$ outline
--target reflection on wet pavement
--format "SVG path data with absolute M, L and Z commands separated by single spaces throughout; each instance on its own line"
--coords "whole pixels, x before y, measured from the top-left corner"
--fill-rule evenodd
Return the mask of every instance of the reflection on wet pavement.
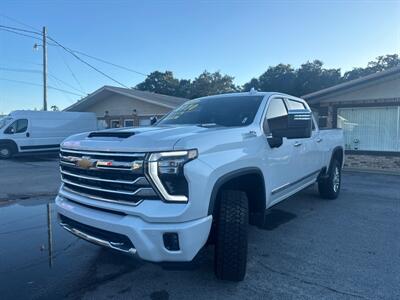
M 17 202 L 9 202 L 1 207 L 0 214 L 0 294 L 2 299 L 53 299 L 68 296 L 75 298 L 83 291 L 89 288 L 133 270 L 142 264 L 140 261 L 90 244 L 77 238 L 65 231 L 59 226 L 52 198 L 43 200 L 34 199 Z M 99 268 L 103 265 L 115 265 L 111 268 Z

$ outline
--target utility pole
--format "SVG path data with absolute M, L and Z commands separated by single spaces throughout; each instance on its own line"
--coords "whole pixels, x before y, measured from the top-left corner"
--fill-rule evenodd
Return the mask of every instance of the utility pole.
M 43 110 L 46 111 L 47 111 L 47 48 L 46 39 L 47 31 L 45 26 L 44 25 L 42 34 L 43 34 L 43 78 Z

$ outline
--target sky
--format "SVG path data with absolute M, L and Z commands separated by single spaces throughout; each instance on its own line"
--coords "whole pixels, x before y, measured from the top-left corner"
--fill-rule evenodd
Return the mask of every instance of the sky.
M 308 60 L 321 59 L 327 68 L 339 68 L 344 72 L 356 67 L 365 67 L 368 62 L 380 55 L 400 53 L 400 1 L 207 1 L 39 1 L 0 0 L 0 25 L 40 31 L 43 25 L 47 27 L 48 35 L 66 47 L 121 65 L 144 74 L 157 70 L 162 71 L 171 70 L 177 78 L 193 79 L 205 70 L 218 71 L 235 77 L 235 83 L 241 85 L 263 73 L 269 66 L 284 63 L 297 67 Z M 0 115 L 18 109 L 41 109 L 43 100 L 42 75 L 42 47 L 34 52 L 33 46 L 37 41 L 32 38 L 0 30 Z M 119 85 L 111 80 L 91 69 L 58 46 L 48 46 L 49 86 L 65 90 L 74 94 L 48 89 L 48 107 L 56 104 L 61 110 L 104 85 Z M 108 75 L 125 85 L 131 87 L 144 80 L 145 76 L 118 68 L 81 56 L 85 60 Z

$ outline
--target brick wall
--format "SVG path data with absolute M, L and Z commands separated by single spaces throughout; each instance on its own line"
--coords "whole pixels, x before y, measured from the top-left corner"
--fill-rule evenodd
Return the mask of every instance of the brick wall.
M 370 170 L 377 170 L 395 172 L 400 172 L 400 156 L 371 155 L 346 154 L 345 159 L 345 168 L 361 169 Z

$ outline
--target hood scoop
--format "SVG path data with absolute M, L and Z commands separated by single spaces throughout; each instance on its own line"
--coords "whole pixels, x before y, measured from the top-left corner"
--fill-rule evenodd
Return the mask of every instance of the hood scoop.
M 88 138 L 101 137 L 109 137 L 124 138 L 128 138 L 136 134 L 134 133 L 136 132 L 110 132 L 106 131 L 102 132 L 101 131 L 99 132 L 91 132 L 88 136 Z

